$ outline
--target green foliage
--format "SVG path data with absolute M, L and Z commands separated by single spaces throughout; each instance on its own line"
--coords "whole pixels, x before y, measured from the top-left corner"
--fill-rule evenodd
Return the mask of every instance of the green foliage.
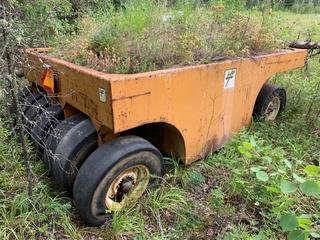
M 293 231 L 289 233 L 288 238 L 288 240 L 304 240 L 305 238 L 305 233 L 301 230 L 293 230 Z
M 295 0 L 284 0 L 284 3 L 283 4 L 285 8 L 290 8 L 288 9 L 292 8 L 293 4 L 294 5 Z
M 201 185 L 205 180 L 204 176 L 200 173 L 195 171 L 190 171 L 190 173 L 188 173 L 188 179 L 191 184 L 196 185 Z
M 225 7 L 230 13 L 241 10 L 244 10 L 246 3 L 246 1 L 244 0 L 210 0 L 211 4 L 216 5 L 221 5 Z
M 306 181 L 300 184 L 300 188 L 302 192 L 308 196 L 318 196 L 320 192 L 320 190 L 319 186 L 316 182 L 309 180 Z
M 291 231 L 295 229 L 295 228 L 299 226 L 299 224 L 296 216 L 291 214 L 285 214 L 281 216 L 280 221 L 280 225 L 283 231 Z
M 224 192 L 223 192 L 219 189 L 213 189 L 215 190 L 211 190 L 210 203 L 211 207 L 214 209 L 218 209 L 222 207 L 223 207 L 224 203 L 225 203 L 224 200 L 225 195 Z
M 155 215 L 161 210 L 167 210 L 175 212 L 177 212 L 184 208 L 187 204 L 186 199 L 186 193 L 183 189 L 179 189 L 174 187 L 171 187 L 167 188 L 163 187 L 157 189 L 149 194 L 147 200 L 146 200 L 152 211 Z
M 1 117 L 0 122 L 0 239 L 27 239 L 44 238 L 53 239 L 61 237 L 66 238 L 83 239 L 76 226 L 71 223 L 71 206 L 70 202 L 58 196 L 60 194 L 48 184 L 48 179 L 36 178 L 34 188 L 34 196 L 30 200 L 26 193 L 27 183 L 27 179 L 21 159 L 21 150 L 17 143 L 17 140 L 8 129 L 9 120 L 4 121 Z M 43 167 L 39 167 L 39 163 L 34 163 L 35 167 L 39 169 L 39 177 L 44 172 Z
M 179 1 L 174 5 L 168 7 L 165 1 L 147 1 L 140 0 L 124 2 L 123 8 L 118 9 L 111 7 L 103 14 L 84 17 L 79 25 L 79 32 L 66 41 L 66 37 L 62 37 L 60 45 L 53 54 L 58 57 L 102 71 L 113 73 L 132 73 L 156 70 L 178 66 L 211 62 L 215 57 L 245 57 L 261 53 L 273 51 L 277 45 L 275 33 L 267 22 L 252 18 L 237 10 L 241 8 L 238 1 L 228 1 L 217 4 L 215 1 L 204 4 L 196 4 L 192 1 Z
M 139 209 L 131 207 L 132 208 L 127 208 L 113 214 L 110 227 L 113 235 L 116 236 L 128 237 L 139 236 L 144 236 L 146 235 L 144 227 L 144 220 L 139 213 Z
M 309 197 L 316 197 L 320 200 L 319 196 L 320 190 L 319 186 L 317 182 L 320 180 L 319 167 L 314 165 L 308 165 L 302 169 L 306 174 L 305 178 L 306 180 L 299 184 L 301 192 L 297 192 L 298 188 L 297 183 L 292 182 L 293 174 L 298 177 L 298 173 L 302 173 L 297 168 L 293 169 L 292 163 L 283 156 L 280 149 L 273 150 L 259 146 L 259 141 L 250 141 L 255 143 L 255 148 L 248 142 L 244 140 L 238 148 L 240 153 L 244 155 L 248 162 L 256 162 L 260 159 L 260 165 L 258 166 L 251 167 L 251 172 L 254 172 L 257 179 L 263 182 L 269 182 L 263 187 L 268 191 L 260 191 L 261 196 L 255 200 L 262 202 L 261 195 L 264 201 L 268 199 L 271 203 L 273 214 L 279 214 L 285 211 L 288 211 L 298 204 L 300 204 L 301 199 L 304 199 L 303 194 Z M 283 230 L 289 232 L 288 239 L 304 239 L 307 234 L 310 234 L 311 226 L 316 224 L 316 222 L 311 225 L 311 219 L 305 220 L 300 219 L 300 222 L 295 214 L 286 213 L 281 216 L 280 220 L 280 224 Z M 306 208 L 301 214 L 317 214 L 315 209 L 311 211 Z M 248 184 L 247 188 L 253 183 L 250 181 L 241 181 L 242 184 Z M 268 170 L 269 174 L 262 170 L 260 169 L 264 169 Z M 289 199 L 288 195 L 292 195 Z M 283 193 L 286 196 L 282 196 Z M 262 161 L 267 159 L 267 161 Z
M 258 171 L 256 174 L 257 179 L 264 182 L 268 181 L 269 177 L 267 173 L 263 171 Z
M 293 183 L 287 180 L 282 180 L 280 186 L 281 192 L 285 194 L 288 194 L 296 192 L 297 188 Z
M 21 31 L 21 38 L 28 47 L 45 47 L 51 45 L 57 37 L 65 34 L 69 34 L 75 30 L 74 26 L 73 17 L 74 12 L 73 11 L 71 2 L 67 0 L 56 0 L 48 1 L 44 0 L 28 1 L 10 0 L 11 6 L 19 12 L 19 16 L 15 19 L 15 27 Z
M 272 232 L 265 229 L 263 229 L 259 232 L 255 233 L 251 233 L 244 225 L 241 225 L 236 228 L 231 229 L 228 233 L 224 234 L 226 235 L 217 239 L 222 240 L 271 240 L 277 240 L 279 239 L 278 236 L 272 234 Z

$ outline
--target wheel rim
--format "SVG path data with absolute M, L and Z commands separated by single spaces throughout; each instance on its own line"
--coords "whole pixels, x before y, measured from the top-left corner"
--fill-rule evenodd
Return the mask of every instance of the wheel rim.
M 274 96 L 268 104 L 268 105 L 264 113 L 265 119 L 268 121 L 274 121 L 278 115 L 279 112 L 281 107 L 281 101 L 279 96 Z
M 117 211 L 139 199 L 145 191 L 149 183 L 150 175 L 149 171 L 147 167 L 143 165 L 137 165 L 127 169 L 121 173 L 114 179 L 106 193 L 105 202 L 107 208 L 112 211 Z

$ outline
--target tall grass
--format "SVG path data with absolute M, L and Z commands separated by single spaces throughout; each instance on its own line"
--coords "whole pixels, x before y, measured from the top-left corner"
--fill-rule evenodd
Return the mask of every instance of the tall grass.
M 17 140 L 9 129 L 10 120 L 6 120 L 1 117 L 0 120 L 0 239 L 47 239 L 62 238 L 83 239 L 75 226 L 71 224 L 70 215 L 71 203 L 58 196 L 60 194 L 50 186 L 48 179 L 41 176 L 41 172 L 44 173 L 43 166 L 40 162 L 34 163 L 34 168 L 39 175 L 35 180 L 34 185 L 34 195 L 32 199 L 29 198 L 26 191 L 28 183 L 25 171 L 21 157 L 21 150 L 17 143 Z
M 126 2 L 121 9 L 109 8 L 105 13 L 87 17 L 79 24 L 80 32 L 66 42 L 64 37 L 62 43 L 56 50 L 55 55 L 80 64 L 99 70 L 112 73 L 130 73 L 148 71 L 185 65 L 211 62 L 217 57 L 243 57 L 274 51 L 277 45 L 275 32 L 266 24 L 258 19 L 254 19 L 242 13 L 238 12 L 232 4 L 215 1 L 204 4 L 196 3 L 196 1 L 177 1 L 174 5 L 168 6 L 166 1 L 146 1 L 138 0 Z

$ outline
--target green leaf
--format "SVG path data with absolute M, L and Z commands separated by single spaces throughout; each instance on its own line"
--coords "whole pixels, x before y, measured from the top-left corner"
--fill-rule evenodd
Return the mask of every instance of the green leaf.
M 295 215 L 291 214 L 288 213 L 281 216 L 280 221 L 280 225 L 283 231 L 284 231 L 288 232 L 294 230 L 297 226 L 298 228 L 298 221 Z
M 301 216 L 297 218 L 299 225 L 299 227 L 303 228 L 305 230 L 309 230 L 311 227 L 312 222 L 310 218 L 302 216 Z
M 272 163 L 272 158 L 269 156 L 264 156 L 263 159 L 264 160 L 268 163 L 270 163 L 268 164 Z
M 271 210 L 273 213 L 280 214 L 288 209 L 296 203 L 295 200 L 288 199 L 288 197 L 286 196 L 284 197 L 272 202 L 271 203 L 273 207 Z
M 312 218 L 312 214 L 302 214 L 298 217 L 301 218 L 308 218 L 308 219 Z
M 288 240 L 305 240 L 305 233 L 301 230 L 295 230 L 291 232 L 290 232 L 288 236 Z
M 292 167 L 292 165 L 290 161 L 286 159 L 284 159 L 284 162 L 289 169 L 293 168 Z
M 250 168 L 251 172 L 257 173 L 256 172 L 260 171 L 262 167 L 260 166 L 253 166 Z
M 256 147 L 257 145 L 255 140 L 253 136 L 250 137 L 250 142 L 253 147 Z
M 296 174 L 293 174 L 293 178 L 298 182 L 301 183 L 305 182 L 305 179 L 304 179 Z
M 285 194 L 293 193 L 296 192 L 297 188 L 292 182 L 286 180 L 282 180 L 280 186 L 281 191 Z
M 314 238 L 320 238 L 320 234 L 319 234 L 316 232 L 310 232 L 310 235 Z
M 319 175 L 320 173 L 320 168 L 319 166 L 311 165 L 307 165 L 304 170 L 305 171 L 307 175 L 312 176 Z
M 238 151 L 242 154 L 246 153 L 248 151 L 242 146 L 238 146 Z
M 204 176 L 200 173 L 195 171 L 190 171 L 188 174 L 189 179 L 192 184 L 197 185 L 201 185 L 205 180 Z
M 269 177 L 267 173 L 263 171 L 258 171 L 257 173 L 256 171 L 256 176 L 259 180 L 264 182 L 268 181 Z
M 242 146 L 238 146 L 238 149 L 240 153 L 250 158 L 252 157 L 252 155 L 246 148 Z
M 309 180 L 306 181 L 301 184 L 300 183 L 300 188 L 303 193 L 308 196 L 315 196 L 319 195 L 320 191 L 320 189 L 317 183 L 313 181 Z
M 275 187 L 266 187 L 266 190 L 269 192 L 276 193 L 280 193 L 279 189 Z
M 254 147 L 250 144 L 252 143 L 247 142 L 243 142 L 243 147 L 247 149 L 248 150 L 252 150 L 253 148 Z

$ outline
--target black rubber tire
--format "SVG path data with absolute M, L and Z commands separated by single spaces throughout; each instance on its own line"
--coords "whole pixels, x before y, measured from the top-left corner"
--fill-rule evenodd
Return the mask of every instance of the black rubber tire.
M 23 88 L 17 93 L 17 97 L 19 102 L 23 102 L 28 95 L 32 94 L 32 90 L 30 86 L 27 86 Z
M 59 143 L 65 134 L 67 134 L 70 129 L 75 125 L 87 118 L 86 116 L 80 113 L 67 118 L 60 123 L 48 133 L 48 135 L 47 139 L 45 143 L 44 156 L 43 155 L 44 162 L 48 170 L 48 174 L 52 176 L 53 176 L 53 174 L 52 163 L 55 156 L 54 155 L 56 149 Z
M 25 113 L 33 104 L 34 103 L 41 98 L 45 96 L 43 93 L 37 92 L 35 93 L 29 94 L 25 99 L 25 101 L 21 103 L 21 111 Z
M 134 136 L 123 136 L 115 139 L 101 146 L 89 156 L 80 169 L 76 178 L 73 189 L 73 194 L 75 205 L 85 222 L 94 226 L 99 226 L 103 224 L 111 217 L 110 213 L 106 214 L 105 196 L 108 188 L 115 178 L 126 169 L 136 165 L 143 165 L 147 167 L 152 176 L 158 176 L 158 177 L 150 179 L 150 184 L 154 184 L 158 182 L 159 178 L 163 176 L 163 159 L 161 153 L 149 142 L 142 138 Z
M 24 123 L 27 130 L 27 132 L 31 133 L 33 127 L 35 122 L 34 121 L 35 118 L 44 111 L 51 105 L 46 97 L 41 97 L 41 98 L 35 101 L 27 110 L 24 114 Z
M 286 92 L 284 88 L 280 87 L 270 84 L 265 84 L 262 88 L 259 93 L 254 107 L 253 116 L 257 118 L 262 118 L 269 103 L 273 98 L 273 97 L 278 96 L 280 99 L 280 109 L 278 115 L 283 111 L 286 105 L 287 98 L 286 97 Z
M 60 141 L 55 151 L 55 156 L 57 156 L 52 163 L 52 167 L 55 178 L 59 185 L 69 192 L 72 192 L 72 188 L 78 171 L 83 163 L 87 158 L 97 147 L 97 132 L 90 119 L 85 119 L 72 127 L 63 137 Z
M 43 153 L 44 148 L 48 135 L 49 132 L 54 128 L 64 119 L 64 115 L 62 107 L 59 105 L 51 105 L 44 111 L 35 119 L 35 123 L 32 129 L 31 134 L 33 142 L 36 144 L 38 153 Z
M 27 97 L 28 96 L 31 94 L 32 94 L 32 90 L 30 86 L 29 86 L 22 88 L 17 94 L 17 99 L 19 104 L 23 103 Z M 8 106 L 8 110 L 9 114 L 12 114 L 16 112 L 15 104 L 14 103 L 10 103 Z

